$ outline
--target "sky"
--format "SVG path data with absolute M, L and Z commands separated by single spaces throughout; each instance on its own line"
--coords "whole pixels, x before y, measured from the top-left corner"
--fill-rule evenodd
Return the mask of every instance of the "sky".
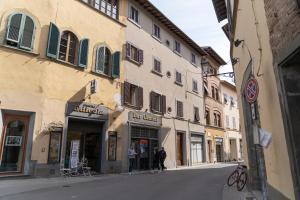
M 211 46 L 223 59 L 226 63 L 230 60 L 229 51 L 230 46 L 229 41 L 225 35 L 221 27 L 225 23 L 218 23 L 212 2 L 211 0 L 184 0 L 186 1 L 178 0 L 149 0 L 160 10 L 174 23 L 182 30 L 192 39 L 200 46 Z M 224 66 L 220 68 L 220 72 L 231 72 L 232 70 L 231 64 Z

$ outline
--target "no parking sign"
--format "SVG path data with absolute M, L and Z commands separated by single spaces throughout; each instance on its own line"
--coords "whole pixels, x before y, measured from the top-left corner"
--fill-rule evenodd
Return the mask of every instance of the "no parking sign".
M 259 88 L 257 80 L 255 78 L 251 78 L 250 80 L 249 78 L 247 85 L 246 83 L 245 92 L 246 99 L 248 103 L 254 103 L 257 99 L 259 92 Z

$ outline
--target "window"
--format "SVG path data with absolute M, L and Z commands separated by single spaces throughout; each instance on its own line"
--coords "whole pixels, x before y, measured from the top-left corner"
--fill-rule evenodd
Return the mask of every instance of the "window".
M 193 92 L 199 93 L 198 92 L 198 84 L 196 80 L 193 80 L 192 84 L 193 86 Z
M 160 31 L 160 27 L 155 24 L 153 26 L 154 31 L 153 29 L 153 32 L 154 36 L 159 39 L 161 38 Z
M 161 74 L 161 62 L 157 59 L 154 58 L 154 62 L 153 71 L 158 73 Z
M 234 107 L 235 105 L 235 103 L 233 97 L 230 97 L 230 106 Z
M 230 127 L 229 122 L 229 117 L 230 116 L 226 115 L 226 127 L 229 128 Z
M 116 161 L 117 149 L 117 132 L 109 132 L 108 145 L 108 160 L 111 161 Z
M 207 80 L 204 80 L 204 85 L 203 83 L 204 89 L 204 95 L 206 95 L 206 97 L 209 93 L 208 85 Z
M 166 98 L 165 96 L 152 91 L 150 94 L 150 108 L 151 112 L 155 113 L 162 114 L 166 113 Z
M 105 46 L 101 46 L 97 48 L 96 53 L 95 72 L 101 74 L 109 76 L 112 76 L 113 78 L 117 78 L 119 77 L 120 63 L 120 52 L 114 52 L 116 53 L 112 54 L 109 48 Z
M 33 42 L 34 38 L 35 26 L 34 22 L 32 18 L 26 15 L 21 13 L 17 13 L 10 16 L 8 24 L 8 26 L 6 38 L 6 44 L 10 46 L 16 47 L 22 49 L 31 51 L 33 48 Z
M 181 44 L 177 41 L 175 41 L 175 50 L 174 48 L 175 52 L 176 52 L 180 54 L 181 52 Z
M 210 125 L 210 111 L 207 107 L 205 110 L 205 111 L 206 125 Z
M 126 43 L 126 57 L 127 59 L 136 63 L 140 65 L 143 64 L 143 50 L 140 49 L 129 43 Z
M 228 95 L 224 93 L 224 104 L 227 104 L 228 102 Z
M 198 107 L 194 107 L 194 120 L 195 122 L 199 122 L 200 121 L 199 108 Z
M 176 116 L 180 118 L 183 118 L 183 102 L 179 101 L 176 101 L 176 110 L 177 108 Z
M 113 18 L 114 19 L 118 19 L 119 9 L 119 4 L 118 0 L 81 0 L 86 3 L 105 14 Z
M 77 57 L 78 41 L 77 37 L 72 32 L 68 31 L 64 31 L 61 36 L 59 51 L 59 55 L 58 59 L 64 61 L 74 64 L 77 62 Z
M 132 6 L 130 8 L 129 18 L 138 24 L 139 22 L 139 13 L 137 9 Z
M 124 85 L 124 104 L 130 107 L 133 107 L 137 109 L 142 109 L 143 105 L 143 88 L 129 83 L 127 82 L 125 82 Z
M 233 130 L 234 129 L 236 129 L 236 121 L 235 117 L 232 117 Z
M 58 131 L 56 132 L 51 132 L 50 135 L 49 148 L 48 159 L 48 163 L 59 163 L 60 161 L 61 145 L 61 141 L 62 131 Z
M 213 99 L 215 99 L 215 87 L 213 86 L 211 86 L 211 91 L 212 95 L 211 93 Z
M 214 115 L 214 126 L 219 127 L 221 127 L 221 114 L 218 112 L 214 112 L 213 117 Z
M 176 83 L 180 85 L 182 85 L 182 74 L 180 72 L 176 71 L 175 83 Z
M 215 90 L 215 100 L 219 101 L 219 91 L 216 87 Z
M 193 52 L 191 55 L 191 60 L 192 64 L 196 64 L 196 56 Z

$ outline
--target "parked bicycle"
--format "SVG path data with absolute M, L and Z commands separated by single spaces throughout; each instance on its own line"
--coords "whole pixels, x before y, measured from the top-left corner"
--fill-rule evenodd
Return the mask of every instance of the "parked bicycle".
M 60 168 L 61 176 L 65 177 L 69 177 L 84 176 L 92 176 L 91 172 L 91 168 L 89 166 L 88 168 L 88 163 L 87 159 L 84 158 L 80 161 L 79 161 L 76 168 Z
M 237 167 L 228 178 L 227 183 L 228 186 L 233 186 L 236 182 L 237 186 L 237 190 L 239 191 L 242 191 L 245 186 L 246 185 L 248 176 L 247 171 L 247 166 L 240 163 L 239 162 Z

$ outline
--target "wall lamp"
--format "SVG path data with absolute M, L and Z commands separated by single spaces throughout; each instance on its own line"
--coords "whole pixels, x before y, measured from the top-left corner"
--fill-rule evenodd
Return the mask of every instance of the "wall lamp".
M 234 46 L 237 47 L 243 42 L 244 42 L 244 40 L 240 40 L 238 39 L 234 41 Z
M 231 61 L 232 65 L 234 65 L 238 63 L 239 62 L 239 58 L 232 58 Z

